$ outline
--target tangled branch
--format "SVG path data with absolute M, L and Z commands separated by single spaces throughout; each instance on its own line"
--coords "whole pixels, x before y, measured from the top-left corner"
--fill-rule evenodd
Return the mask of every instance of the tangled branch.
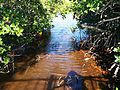
M 98 22 L 97 27 L 102 24 L 106 22 L 108 22 L 120 19 L 120 16 L 117 17 L 104 20 L 106 19 L 104 19 Z

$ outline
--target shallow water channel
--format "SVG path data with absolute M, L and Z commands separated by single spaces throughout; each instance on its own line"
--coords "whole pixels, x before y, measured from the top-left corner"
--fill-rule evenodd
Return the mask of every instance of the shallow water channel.
M 31 62 L 34 61 L 35 58 L 29 58 L 31 57 L 24 58 L 22 59 L 28 62 L 21 62 L 15 66 L 19 67 L 21 66 L 23 67 L 19 69 L 21 70 L 17 72 L 16 73 L 12 78 L 12 79 L 0 84 L 0 90 L 52 90 L 48 87 L 50 86 L 49 84 L 51 75 L 53 75 L 57 77 L 67 75 L 68 72 L 72 70 L 76 72 L 84 78 L 84 89 L 82 90 L 108 90 L 106 89 L 106 78 L 105 80 L 102 76 L 102 69 L 101 71 L 100 67 L 96 66 L 94 59 L 88 53 L 87 55 L 87 51 L 82 51 L 84 50 L 77 51 L 76 44 L 77 43 L 81 40 L 85 39 L 89 36 L 87 32 L 87 30 L 79 29 L 77 26 L 77 22 L 74 18 L 73 20 L 72 14 L 68 14 L 63 20 L 63 16 L 59 15 L 53 19 L 53 23 L 51 23 L 55 26 L 51 29 L 51 35 L 48 44 L 45 49 L 46 52 L 45 53 L 41 53 L 37 55 L 38 62 L 32 65 Z M 58 87 L 60 88 L 54 88 L 54 90 L 66 90 L 62 87 Z
M 47 53 L 54 54 L 64 54 L 69 52 L 74 51 L 76 50 L 76 46 L 78 42 L 88 37 L 87 30 L 81 29 L 80 30 L 77 26 L 77 21 L 74 19 L 73 18 L 72 14 L 67 14 L 66 17 L 61 17 L 63 16 L 59 15 L 58 16 L 54 18 L 52 23 L 54 27 L 51 30 L 51 35 L 50 40 L 46 49 L 47 51 Z

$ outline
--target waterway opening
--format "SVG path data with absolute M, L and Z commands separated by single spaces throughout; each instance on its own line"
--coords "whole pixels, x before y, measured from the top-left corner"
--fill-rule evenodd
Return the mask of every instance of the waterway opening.
M 73 19 L 73 14 L 69 14 L 65 15 L 65 18 L 61 15 L 58 14 L 57 17 L 53 18 L 52 24 L 53 26 L 53 28 L 51 28 L 51 34 L 50 39 L 46 48 L 46 52 L 50 54 L 64 54 L 69 52 L 74 51 L 77 49 L 76 44 L 80 42 L 82 40 L 88 38 L 89 35 L 87 34 L 87 30 L 78 28 L 76 19 Z
M 45 49 L 46 51 L 45 55 L 44 53 L 38 53 L 37 58 L 35 58 L 27 57 L 22 59 L 23 62 L 16 63 L 15 67 L 16 66 L 18 70 L 15 74 L 10 81 L 3 83 L 2 81 L 0 88 L 6 90 L 47 90 L 49 89 L 45 89 L 48 84 L 51 75 L 55 75 L 55 76 L 59 75 L 63 75 L 66 76 L 69 71 L 74 71 L 78 73 L 80 75 L 87 78 L 84 79 L 84 87 L 82 87 L 86 90 L 103 90 L 103 87 L 107 88 L 106 87 L 106 79 L 105 79 L 99 75 L 102 75 L 102 70 L 98 67 L 96 66 L 95 61 L 90 55 L 86 54 L 88 52 L 86 51 L 81 50 L 79 51 L 75 51 L 76 49 L 76 43 L 82 41 L 80 40 L 87 39 L 89 36 L 89 34 L 87 30 L 83 29 L 79 29 L 77 26 L 77 21 L 74 19 L 72 14 L 68 14 L 67 13 L 66 18 L 63 19 L 61 15 L 57 15 L 59 16 L 54 18 L 52 23 L 54 26 L 51 30 L 51 34 L 49 42 L 48 41 L 47 45 Z M 57 90 L 63 90 L 61 86 L 60 88 L 56 89 Z

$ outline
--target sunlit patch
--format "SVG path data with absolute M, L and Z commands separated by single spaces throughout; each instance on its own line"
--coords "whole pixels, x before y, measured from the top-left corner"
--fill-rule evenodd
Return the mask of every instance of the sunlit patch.
M 87 61 L 91 59 L 90 58 L 86 58 L 83 60 Z
M 58 13 L 57 17 L 53 18 L 53 22 L 52 23 L 54 27 L 51 28 L 51 35 L 50 40 L 49 42 L 46 50 L 48 50 L 45 52 L 52 54 L 63 54 L 68 53 L 72 51 L 75 51 L 77 46 L 78 46 L 77 43 L 78 45 L 80 41 L 88 37 L 88 35 L 86 31 L 87 30 L 80 29 L 78 28 L 76 19 L 73 19 L 73 15 L 72 13 L 70 14 L 65 15 L 65 18 L 63 18 L 63 16 L 59 14 Z M 71 29 L 71 28 L 74 29 L 74 33 Z

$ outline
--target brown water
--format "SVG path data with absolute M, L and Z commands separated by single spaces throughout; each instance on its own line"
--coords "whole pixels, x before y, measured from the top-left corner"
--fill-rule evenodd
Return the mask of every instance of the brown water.
M 16 66 L 18 68 L 18 72 L 13 76 L 11 80 L 9 80 L 6 82 L 1 82 L 0 86 L 0 90 L 51 90 L 50 87 L 50 81 L 52 84 L 52 82 L 51 78 L 56 80 L 52 80 L 55 82 L 57 82 L 58 81 L 54 78 L 52 78 L 52 74 L 53 76 L 58 78 L 61 76 L 66 76 L 69 71 L 73 70 L 78 73 L 78 74 L 83 76 L 84 80 L 84 90 L 107 90 L 106 87 L 106 79 L 102 78 L 102 73 L 103 71 L 99 68 L 101 67 L 96 66 L 94 59 L 88 53 L 87 55 L 87 51 L 79 50 L 81 51 L 77 51 L 76 52 L 74 43 L 76 42 L 76 36 L 70 31 L 68 27 L 65 27 L 64 23 L 65 23 L 63 19 L 61 26 L 60 26 L 56 25 L 51 31 L 51 37 L 49 42 L 46 48 L 45 49 L 46 52 L 44 53 L 39 53 L 36 58 L 34 57 L 30 58 L 30 56 L 23 58 L 22 62 L 17 63 Z M 65 88 L 63 87 L 58 87 L 60 88 L 55 88 L 55 90 L 65 90 Z M 69 19 L 67 18 L 66 20 L 68 21 Z M 37 59 L 37 62 L 35 62 L 36 60 Z M 62 20 L 62 19 L 63 18 L 59 19 Z M 59 22 L 58 22 L 59 24 L 61 23 Z M 74 24 L 73 22 L 72 26 Z M 53 22 L 56 24 L 54 21 Z

